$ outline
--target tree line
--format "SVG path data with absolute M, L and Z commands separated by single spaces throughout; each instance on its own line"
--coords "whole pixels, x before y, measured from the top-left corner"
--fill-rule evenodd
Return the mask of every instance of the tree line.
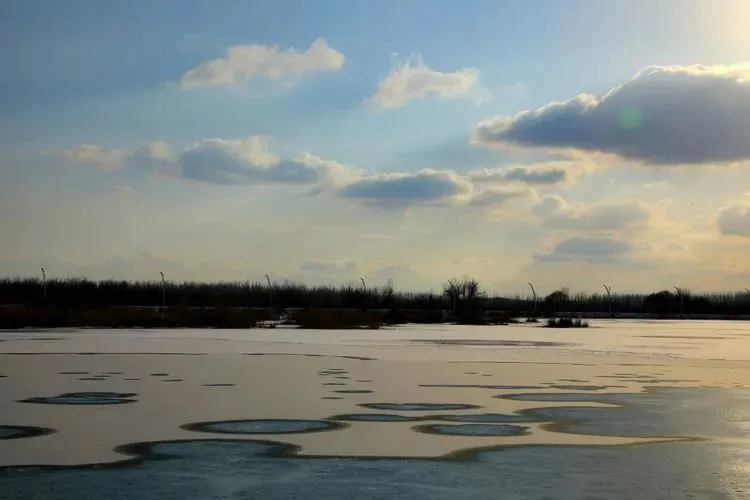
M 647 294 L 572 293 L 565 287 L 535 299 L 530 296 L 491 296 L 483 290 L 479 281 L 471 278 L 449 279 L 438 292 L 415 293 L 395 290 L 391 281 L 382 286 L 366 287 L 364 283 L 339 286 L 312 286 L 296 283 L 271 284 L 256 282 L 218 282 L 210 283 L 188 282 L 133 282 L 108 280 L 68 279 L 43 281 L 38 279 L 0 279 L 0 304 L 12 305 L 87 308 L 99 308 L 117 306 L 160 306 L 164 303 L 171 307 L 245 307 L 282 309 L 286 308 L 411 309 L 431 311 L 444 310 L 460 315 L 475 314 L 490 310 L 506 311 L 520 315 L 546 316 L 561 312 L 572 313 L 593 313 L 710 314 L 737 315 L 750 313 L 750 290 L 728 293 L 695 294 L 687 290 L 662 290 Z

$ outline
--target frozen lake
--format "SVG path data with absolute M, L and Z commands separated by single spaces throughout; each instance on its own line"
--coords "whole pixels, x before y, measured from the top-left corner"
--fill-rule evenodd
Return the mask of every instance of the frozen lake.
M 488 327 L 413 325 L 384 330 L 324 331 L 284 329 L 254 330 L 52 330 L 0 331 L 0 498 L 541 498 L 750 498 L 750 322 L 597 320 L 588 329 L 563 330 L 524 325 Z

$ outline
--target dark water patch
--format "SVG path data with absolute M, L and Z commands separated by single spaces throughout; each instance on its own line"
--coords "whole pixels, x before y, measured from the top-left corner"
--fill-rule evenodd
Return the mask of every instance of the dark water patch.
M 230 383 L 211 383 L 209 384 L 203 384 L 204 387 L 225 387 L 236 386 L 236 384 Z
M 514 340 L 500 340 L 478 339 L 413 339 L 409 342 L 443 345 L 474 346 L 499 347 L 560 347 L 577 345 L 577 343 L 548 341 Z
M 348 380 L 351 378 L 348 376 L 335 376 L 334 379 L 343 380 Z
M 423 420 L 423 417 L 417 417 L 394 414 L 344 414 L 340 415 L 336 415 L 328 418 L 330 420 L 353 422 L 361 421 L 368 422 L 406 422 Z
M 295 498 L 352 499 L 407 498 L 415 500 L 469 498 L 483 499 L 494 498 L 577 500 L 583 498 L 623 499 L 636 497 L 647 499 L 678 498 L 741 498 L 750 488 L 750 479 L 731 445 L 703 443 L 680 445 L 616 447 L 512 447 L 470 450 L 438 459 L 414 459 L 358 457 L 324 457 L 298 458 L 299 447 L 288 443 L 229 439 L 140 443 L 119 447 L 116 451 L 133 457 L 124 465 L 59 469 L 38 467 L 6 468 L 3 473 L 3 494 L 10 498 L 33 498 L 39 500 L 60 500 L 64 498 L 93 498 L 104 500 L 183 498 L 214 500 L 233 498 L 276 500 Z
M 615 366 L 632 367 L 630 366 L 647 367 L 665 367 L 670 365 L 661 364 L 649 363 L 619 363 L 614 365 Z M 595 365 L 590 365 L 593 366 L 597 366 Z
M 645 338 L 668 339 L 674 339 L 713 340 L 728 340 L 730 337 L 720 336 L 685 335 L 640 335 L 636 337 Z
M 481 376 L 486 377 L 490 377 L 493 375 L 491 374 L 481 374 Z
M 345 370 L 341 370 L 327 369 L 329 370 L 325 370 L 317 371 L 318 375 L 324 376 L 333 375 L 344 375 L 349 373 Z
M 370 379 L 359 379 L 355 381 L 359 383 L 370 383 L 373 381 Z
M 324 383 L 321 385 L 326 386 L 345 386 L 349 385 L 347 383 L 333 382 L 327 382 L 329 383 Z
M 0 440 L 8 440 L 29 438 L 47 435 L 55 432 L 55 430 L 49 428 L 32 426 L 10 425 L 0 425 Z
M 359 389 L 344 389 L 342 390 L 336 390 L 332 391 L 335 393 L 344 394 L 370 394 L 375 392 L 371 390 Z
M 87 375 L 90 373 L 87 371 L 62 371 L 57 373 L 60 375 Z
M 124 373 L 122 372 L 116 371 L 112 371 L 110 372 L 105 372 L 106 375 L 121 375 Z
M 477 372 L 465 372 L 466 375 L 476 375 L 479 373 Z
M 124 381 L 139 381 L 142 379 L 138 378 L 123 378 Z
M 61 405 L 111 405 L 131 403 L 137 402 L 134 398 L 138 395 L 133 393 L 99 392 L 75 392 L 73 393 L 66 393 L 50 397 L 35 397 L 19 400 L 20 403 L 44 404 Z
M 554 421 L 550 430 L 570 433 L 634 437 L 654 437 L 675 436 L 716 439 L 746 438 L 746 422 L 750 421 L 750 390 L 704 388 L 650 387 L 645 392 L 634 393 L 586 394 L 546 394 L 506 395 L 506 398 L 528 401 L 569 401 L 603 403 L 613 405 L 609 407 L 578 407 L 574 406 L 539 408 L 518 411 L 519 413 L 539 416 Z
M 573 408 L 581 414 L 556 413 L 550 417 L 562 420 L 561 431 L 581 430 L 585 434 L 661 436 L 670 435 L 737 436 L 741 439 L 621 446 L 570 446 L 518 445 L 470 448 L 434 458 L 298 456 L 305 451 L 298 446 L 280 442 L 223 439 L 138 443 L 116 448 L 124 456 L 121 465 L 79 466 L 60 468 L 32 466 L 0 468 L 3 497 L 48 500 L 75 498 L 160 500 L 164 498 L 199 498 L 207 500 L 250 498 L 277 500 L 292 498 L 357 499 L 400 498 L 416 499 L 497 498 L 576 500 L 583 498 L 627 499 L 700 498 L 714 499 L 745 498 L 750 486 L 744 423 L 749 421 L 750 391 L 726 389 L 664 389 L 642 394 L 581 394 L 592 399 L 610 398 L 623 406 L 615 408 Z M 559 411 L 548 407 L 545 412 Z
M 478 389 L 501 390 L 527 390 L 544 389 L 546 386 L 524 385 L 516 385 L 508 384 L 496 385 L 474 384 L 420 384 L 419 387 L 444 388 L 469 388 Z
M 344 397 L 336 396 L 325 396 L 320 398 L 323 400 L 341 400 L 345 399 Z
M 346 424 L 326 420 L 284 419 L 249 419 L 245 420 L 216 421 L 191 423 L 181 426 L 182 429 L 198 432 L 229 434 L 296 434 L 322 432 L 338 430 L 345 428 Z
M 601 398 L 613 395 L 604 393 L 591 394 L 583 393 L 522 393 L 520 394 L 501 394 L 492 397 L 500 399 L 508 399 L 520 401 L 557 402 L 599 402 Z
M 180 378 L 175 378 L 173 379 L 162 379 L 162 382 L 181 382 L 185 380 Z
M 167 373 L 150 373 L 150 376 L 155 377 L 162 377 L 169 376 L 169 374 Z
M 496 436 L 520 436 L 529 434 L 528 427 L 504 424 L 492 424 L 469 423 L 465 424 L 431 424 L 419 425 L 412 428 L 414 431 L 427 434 L 458 436 L 493 437 Z
M 7 341 L 5 342 L 20 341 L 56 341 L 67 340 L 63 337 L 18 337 L 15 338 L 0 339 L 0 342 Z
M 107 378 L 103 377 L 93 376 L 95 377 L 80 377 L 76 380 L 83 381 L 104 381 L 108 380 Z
M 625 345 L 621 346 L 625 348 L 640 349 L 646 349 L 665 350 L 669 351 L 674 350 L 694 350 L 701 349 L 701 347 L 694 346 L 678 345 L 676 342 L 668 345 Z
M 481 413 L 483 414 L 442 415 L 436 416 L 424 419 L 439 420 L 454 422 L 477 423 L 496 423 L 541 422 L 546 420 L 537 417 L 526 415 L 518 414 Z
M 390 411 L 442 411 L 465 410 L 482 408 L 481 406 L 468 404 L 456 403 L 364 403 L 359 405 L 359 406 L 371 409 Z
M 561 362 L 539 361 L 482 361 L 473 360 L 469 361 L 447 361 L 447 363 L 458 364 L 470 364 L 474 365 L 479 364 L 508 364 L 512 365 L 516 364 L 525 365 L 554 365 L 573 366 L 596 367 L 600 367 L 601 364 L 575 362 Z M 651 365 L 653 364 L 645 365 L 631 364 L 625 366 L 667 366 L 665 365 Z
M 611 386 L 595 385 L 585 385 L 581 384 L 577 385 L 573 384 L 551 384 L 547 387 L 564 390 L 581 391 L 595 391 L 608 389 Z
M 561 378 L 563 379 L 559 379 L 559 381 L 563 382 L 580 383 L 585 383 L 589 382 L 588 380 L 569 378 Z
M 682 383 L 700 383 L 701 381 L 693 379 L 673 379 L 650 377 L 644 377 L 642 378 L 634 379 L 638 382 L 644 384 L 659 384 Z
M 244 355 L 251 356 L 292 356 L 315 357 L 322 357 L 334 359 L 342 359 L 364 361 L 376 361 L 376 358 L 355 356 L 326 355 L 318 354 L 287 353 L 270 353 L 254 352 L 252 353 L 244 353 Z

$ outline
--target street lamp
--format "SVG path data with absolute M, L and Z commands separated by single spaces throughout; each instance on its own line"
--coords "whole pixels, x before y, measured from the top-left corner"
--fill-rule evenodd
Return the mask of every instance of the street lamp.
M 534 318 L 536 317 L 537 301 L 537 296 L 533 285 L 531 282 L 527 282 L 530 287 L 532 291 L 533 297 L 533 308 L 532 317 Z
M 684 315 L 683 314 L 683 291 L 681 288 L 674 286 L 676 287 L 674 287 L 679 296 L 680 302 L 680 316 Z
M 611 291 L 611 287 L 604 283 L 602 283 L 602 284 L 606 291 L 608 299 L 609 307 L 609 316 L 612 317 L 612 308 Z
M 47 287 L 46 272 L 44 268 L 45 267 L 41 267 L 43 290 L 43 301 L 46 306 L 47 298 Z
M 360 281 L 362 282 L 364 295 L 363 296 L 363 308 L 366 309 L 367 303 L 367 290 L 365 281 L 363 277 L 360 277 Z

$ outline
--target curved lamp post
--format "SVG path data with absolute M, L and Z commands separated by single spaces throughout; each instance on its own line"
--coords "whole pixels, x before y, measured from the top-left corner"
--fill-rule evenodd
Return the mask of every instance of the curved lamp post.
M 365 281 L 363 277 L 360 277 L 360 281 L 362 282 L 364 295 L 363 296 L 363 308 L 367 310 L 367 290 Z
M 42 278 L 43 290 L 43 301 L 46 306 L 47 298 L 47 287 L 46 272 L 44 267 L 41 267 Z
M 606 291 L 608 299 L 609 309 L 609 316 L 612 317 L 612 308 L 611 291 L 611 287 L 604 283 L 602 283 L 602 284 Z
M 527 282 L 530 287 L 532 291 L 533 297 L 533 305 L 532 318 L 536 318 L 537 302 L 537 295 L 534 288 L 533 284 L 531 282 Z
M 269 275 L 265 273 L 265 276 L 267 280 L 268 287 L 269 301 L 268 309 L 269 315 L 269 319 L 272 319 L 272 287 Z

